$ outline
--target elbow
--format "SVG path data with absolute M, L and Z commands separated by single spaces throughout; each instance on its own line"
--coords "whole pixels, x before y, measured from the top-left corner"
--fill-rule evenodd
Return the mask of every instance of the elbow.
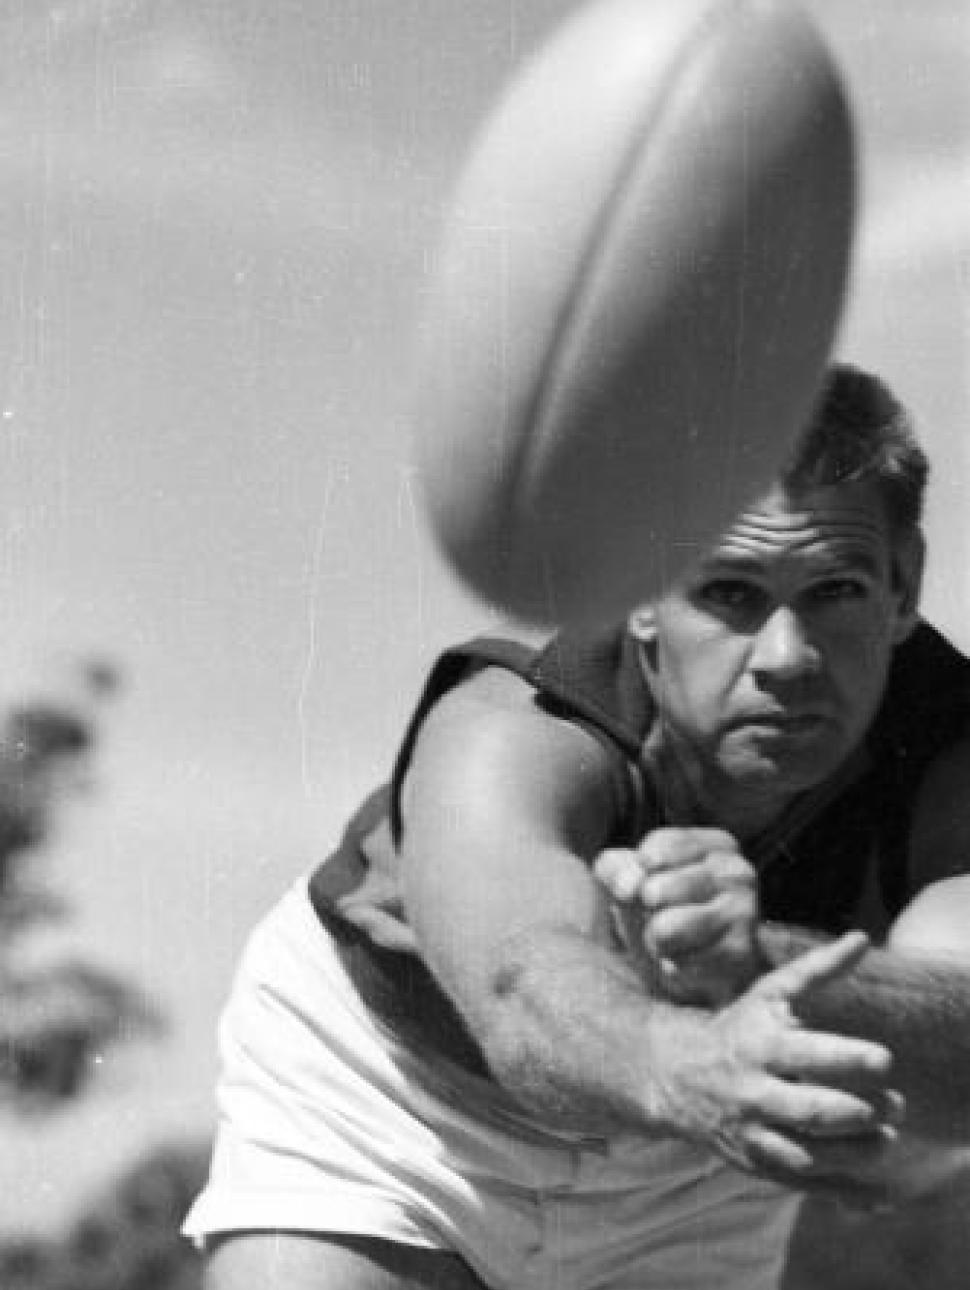
M 575 951 L 571 935 L 563 938 L 557 934 L 548 944 L 529 943 L 516 947 L 514 952 L 505 954 L 489 976 L 486 1002 L 476 1020 L 477 1040 L 496 1083 L 525 1111 L 555 1130 L 598 1136 L 616 1129 L 616 1118 L 587 1087 L 588 1081 L 581 1077 L 582 1060 L 576 1049 L 577 1036 L 583 1037 L 580 1047 L 592 1041 L 590 1020 L 576 1004 L 581 991 L 571 986 L 570 962 Z
M 491 1072 L 506 1091 L 532 1107 L 532 1094 L 536 1084 L 537 1051 L 541 1046 L 540 1038 L 542 1029 L 539 1019 L 542 1010 L 537 1004 L 538 992 L 534 980 L 535 974 L 526 961 L 517 957 L 503 960 L 489 975 L 479 998 L 466 1015 Z

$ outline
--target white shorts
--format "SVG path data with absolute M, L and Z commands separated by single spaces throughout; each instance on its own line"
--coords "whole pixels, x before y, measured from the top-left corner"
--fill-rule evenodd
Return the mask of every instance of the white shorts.
M 363 1235 L 457 1252 L 493 1290 L 767 1290 L 777 1286 L 797 1202 L 791 1195 L 734 1171 L 711 1155 L 682 1141 L 624 1137 L 605 1143 L 557 1137 L 516 1112 L 497 1087 L 436 1058 L 433 1066 L 407 1051 L 367 1013 L 309 902 L 305 879 L 289 892 L 250 937 L 220 1029 L 222 1072 L 218 1089 L 219 1123 L 209 1181 L 186 1220 L 184 1232 L 201 1245 L 212 1234 L 244 1230 L 282 1230 Z

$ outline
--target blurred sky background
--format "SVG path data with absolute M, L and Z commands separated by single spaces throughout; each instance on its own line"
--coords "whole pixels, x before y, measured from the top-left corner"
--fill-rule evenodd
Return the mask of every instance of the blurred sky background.
M 170 1012 L 174 1031 L 166 1046 L 107 1054 L 96 1089 L 63 1116 L 3 1130 L 0 1221 L 58 1223 L 86 1190 L 155 1139 L 211 1127 L 215 1017 L 246 930 L 275 897 L 328 848 L 349 808 L 384 772 L 426 666 L 442 643 L 494 621 L 452 583 L 423 532 L 408 464 L 406 387 L 421 296 L 444 202 L 472 130 L 508 72 L 573 2 L 549 0 L 0 0 L 0 602 L 0 695 L 9 698 L 71 685 L 73 659 L 91 650 L 118 661 L 127 687 L 108 715 L 95 795 L 73 811 L 48 859 L 48 872 L 77 902 L 77 925 L 57 934 L 147 986 Z M 808 0 L 845 70 L 857 116 L 864 165 L 862 226 L 842 353 L 882 371 L 914 408 L 935 464 L 927 609 L 961 643 L 970 647 L 970 12 L 966 0 Z

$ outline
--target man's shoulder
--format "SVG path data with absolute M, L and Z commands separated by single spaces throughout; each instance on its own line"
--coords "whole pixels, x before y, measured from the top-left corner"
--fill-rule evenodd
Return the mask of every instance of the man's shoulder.
M 402 793 L 420 745 L 425 765 L 433 764 L 436 775 L 449 766 L 504 765 L 510 778 L 532 781 L 554 776 L 560 783 L 599 793 L 606 784 L 614 795 L 619 749 L 597 724 L 586 722 L 582 694 L 570 700 L 567 686 L 558 690 L 543 680 L 543 661 L 555 647 L 526 638 L 479 636 L 443 652 L 433 666 L 398 753 L 391 781 L 391 823 L 396 840 L 402 833 Z
M 466 707 L 532 707 L 548 714 L 577 721 L 612 741 L 628 756 L 636 759 L 653 709 L 635 653 L 635 645 L 622 624 L 592 630 L 566 630 L 544 637 L 534 635 L 478 636 L 441 652 L 430 672 L 412 720 L 412 733 L 435 712 L 461 711 Z
M 408 726 L 399 755 L 409 760 L 416 740 L 430 729 L 502 724 L 510 714 L 519 718 L 536 714 L 537 689 L 531 673 L 539 653 L 533 642 L 512 636 L 478 636 L 446 649 L 439 654 L 429 672 Z
M 452 750 L 455 757 L 490 756 L 516 763 L 539 757 L 567 765 L 572 760 L 578 766 L 589 766 L 591 759 L 607 761 L 603 741 L 594 737 L 585 722 L 574 719 L 575 715 L 545 703 L 543 694 L 526 671 L 513 670 L 493 662 L 482 661 L 457 684 L 443 692 L 425 713 L 414 739 L 426 745 L 433 740 Z

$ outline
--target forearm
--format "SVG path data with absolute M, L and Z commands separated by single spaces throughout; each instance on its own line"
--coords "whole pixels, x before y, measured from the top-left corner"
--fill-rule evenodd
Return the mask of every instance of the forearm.
M 664 1072 L 672 1056 L 690 1053 L 709 1018 L 701 1012 L 664 1003 L 645 992 L 643 979 L 631 966 L 606 948 L 593 947 L 584 937 L 565 931 L 550 933 L 508 952 L 484 1023 L 476 1027 L 487 1059 L 498 1081 L 519 1102 L 541 1117 L 596 1134 L 623 1130 L 646 1133 L 688 1133 Z
M 907 1124 L 919 1135 L 944 1141 L 970 1143 L 970 965 L 947 959 L 871 948 L 851 973 L 818 989 L 799 1003 L 798 1012 L 809 1026 L 868 1039 L 886 1045 L 894 1055 L 893 1083 L 906 1095 L 908 1109 Z M 760 939 L 769 967 L 791 960 L 822 938 L 807 931 L 778 924 L 762 924 Z

